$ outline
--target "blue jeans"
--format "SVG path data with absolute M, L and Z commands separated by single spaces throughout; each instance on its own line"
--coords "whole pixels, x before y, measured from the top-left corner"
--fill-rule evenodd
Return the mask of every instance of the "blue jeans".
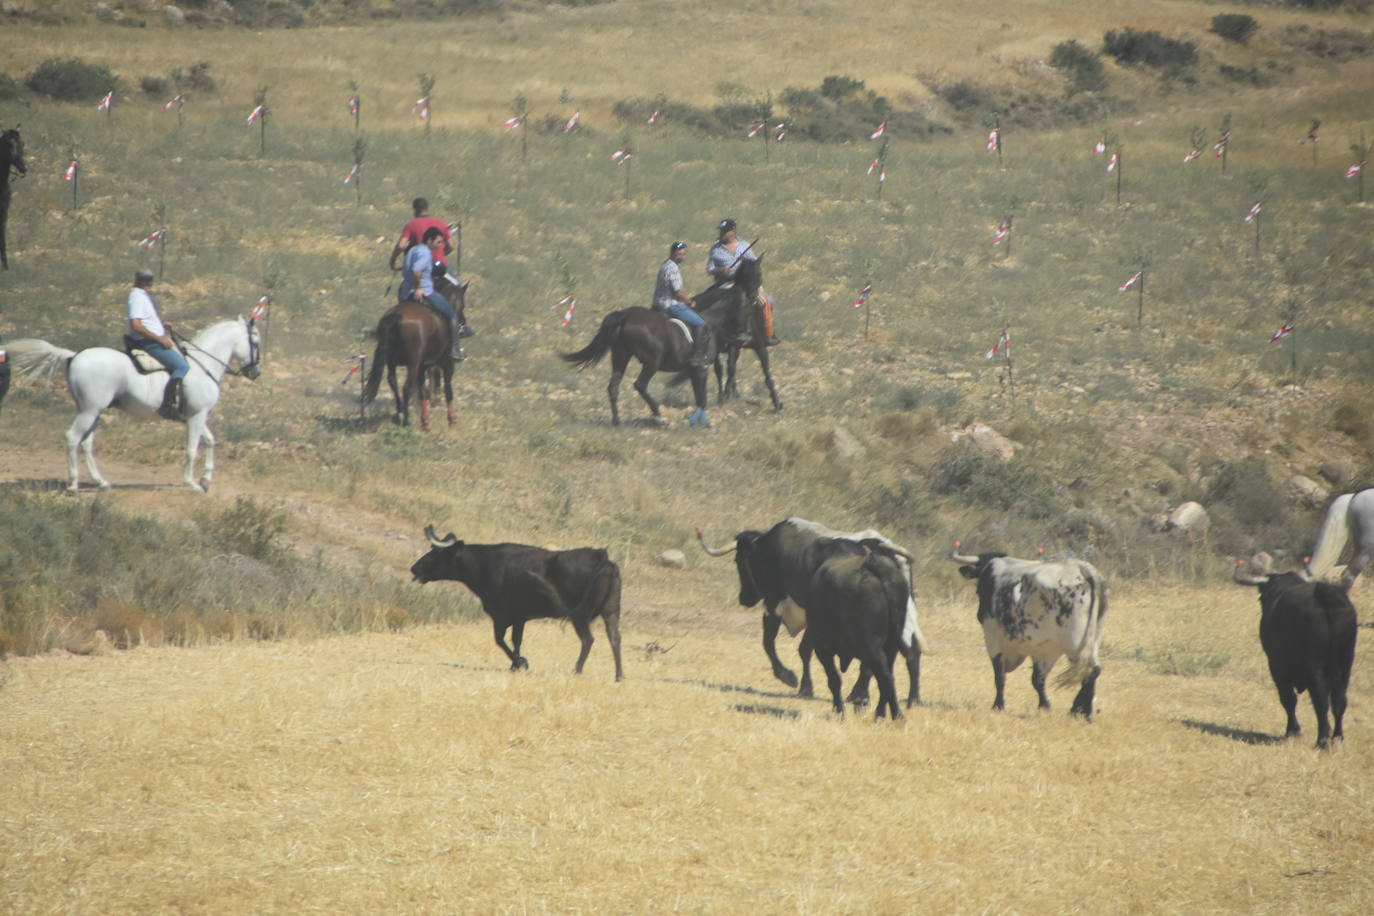
M 705 327 L 707 323 L 697 312 L 684 304 L 676 303 L 663 309 L 670 317 L 679 319 L 694 331 L 699 328 Z
M 185 377 L 190 369 L 186 360 L 178 350 L 165 348 L 159 341 L 148 338 L 138 338 L 133 340 L 132 346 L 143 350 L 169 370 L 171 379 L 181 379 Z
M 439 312 L 447 320 L 451 322 L 456 320 L 456 311 L 452 305 L 446 298 L 436 292 L 431 294 L 422 294 L 422 296 L 428 306 Z

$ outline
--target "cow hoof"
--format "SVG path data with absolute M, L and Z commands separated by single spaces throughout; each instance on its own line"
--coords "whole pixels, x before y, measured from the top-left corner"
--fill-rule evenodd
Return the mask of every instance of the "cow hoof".
M 870 703 L 870 699 L 868 695 L 852 695 L 848 698 L 848 702 L 856 709 L 867 707 Z
M 514 671 L 521 670 L 528 670 L 529 666 L 527 660 L 523 657 L 518 657 L 513 663 L 510 670 Z
M 810 685 L 802 685 L 798 690 L 798 697 L 811 698 L 814 696 L 814 691 Z
M 776 678 L 790 688 L 796 688 L 798 685 L 798 678 L 789 669 L 774 669 L 774 674 Z M 810 692 L 806 693 L 809 697 Z

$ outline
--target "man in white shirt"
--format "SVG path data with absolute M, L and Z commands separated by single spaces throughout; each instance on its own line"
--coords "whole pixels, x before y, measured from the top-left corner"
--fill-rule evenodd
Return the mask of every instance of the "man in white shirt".
M 167 368 L 170 374 L 158 414 L 169 419 L 179 418 L 182 379 L 189 371 L 188 363 L 176 347 L 170 335 L 170 328 L 161 321 L 150 293 L 154 278 L 150 270 L 139 268 L 135 274 L 134 283 L 127 300 L 128 329 L 126 333 L 126 340 L 130 348 L 142 349 Z

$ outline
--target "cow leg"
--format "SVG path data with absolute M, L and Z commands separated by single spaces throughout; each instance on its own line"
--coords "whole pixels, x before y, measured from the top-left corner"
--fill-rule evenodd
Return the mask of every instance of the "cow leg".
M 1292 684 L 1275 678 L 1275 682 L 1280 701 L 1286 713 L 1287 723 L 1284 738 L 1293 737 L 1301 734 L 1301 728 L 1296 715 L 1297 693 Z
M 875 712 L 875 718 L 883 718 L 885 706 L 894 721 L 902 719 L 903 715 L 897 701 L 892 666 L 892 659 L 885 650 L 881 639 L 869 647 L 869 658 L 863 665 L 871 670 L 877 682 L 880 699 Z
M 526 621 L 522 620 L 518 620 L 512 624 L 512 647 L 514 656 L 513 661 L 513 668 L 518 669 L 528 669 L 528 663 L 526 659 L 520 655 L 520 650 L 523 638 L 523 632 Z
M 873 675 L 870 665 L 867 661 L 861 661 L 860 668 L 857 679 L 847 698 L 848 702 L 856 708 L 867 706 L 870 702 L 869 685 Z
M 1335 740 L 1344 740 L 1342 726 L 1343 717 L 1347 704 L 1347 696 L 1346 687 L 1339 683 L 1334 683 L 1331 690 L 1331 707 L 1334 725 L 1331 737 Z
M 813 683 L 810 674 L 810 665 L 814 649 L 810 637 L 809 631 L 803 631 L 798 647 L 802 675 L 797 695 L 804 697 L 814 697 Z
M 1000 711 L 1004 709 L 1005 672 L 1003 658 L 1000 653 L 991 658 L 996 693 L 992 710 Z
M 571 620 L 574 629 L 581 642 L 581 650 L 575 666 L 575 674 L 581 674 L 586 660 L 589 654 L 594 641 L 588 622 L 583 620 Z
M 781 663 L 776 651 L 775 644 L 776 637 L 781 624 L 781 618 L 765 610 L 763 614 L 763 648 L 771 663 L 774 676 L 788 687 L 797 687 L 798 681 L 794 673 Z
M 1049 666 L 1044 664 L 1037 660 L 1032 659 L 1031 681 L 1038 697 L 1038 708 L 1044 710 L 1050 709 L 1051 705 L 1045 690 L 1046 677 Z
M 1101 671 L 1101 665 L 1094 665 L 1088 675 L 1083 681 L 1079 691 L 1074 700 L 1070 711 L 1072 715 L 1082 715 L 1086 721 L 1091 721 L 1095 691 L 1096 681 Z
M 907 706 L 920 705 L 920 678 L 921 652 L 918 646 L 914 645 L 910 649 L 903 652 L 906 660 L 909 677 L 909 691 L 907 699 Z
M 825 671 L 833 702 L 834 710 L 842 717 L 844 713 L 844 705 L 841 694 L 842 683 L 840 674 L 836 666 L 833 654 L 822 650 L 817 650 L 816 655 Z
M 493 619 L 493 630 L 496 643 L 503 651 L 511 662 L 511 670 L 518 670 L 521 666 L 521 660 L 518 654 L 518 636 L 516 641 L 517 651 L 506 644 L 505 635 L 510 626 Z
M 1316 744 L 1317 749 L 1325 749 L 1329 746 L 1330 728 L 1328 717 L 1330 702 L 1330 695 L 1326 677 L 1323 672 L 1318 671 L 1312 679 L 1308 691 L 1316 715 L 1318 730 L 1318 736 Z
M 621 640 L 619 628 L 619 613 L 617 608 L 615 613 L 603 612 L 603 620 L 606 632 L 613 654 L 615 669 L 615 678 L 617 682 L 623 680 L 623 672 L 621 656 Z

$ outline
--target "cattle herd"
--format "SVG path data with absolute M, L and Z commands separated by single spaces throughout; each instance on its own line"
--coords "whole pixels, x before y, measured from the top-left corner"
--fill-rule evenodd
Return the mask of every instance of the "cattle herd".
M 825 672 L 835 711 L 844 714 L 840 675 L 852 660 L 860 661 L 859 677 L 847 700 L 858 705 L 867 703 L 870 680 L 878 684 L 877 716 L 902 717 L 892 672 L 898 655 L 904 658 L 910 678 L 907 707 L 920 702 L 920 660 L 926 646 L 917 617 L 912 554 L 874 530 L 842 533 L 794 516 L 765 531 L 739 531 L 730 547 L 711 548 L 699 529 L 696 535 L 706 553 L 717 558 L 734 554 L 739 583 L 738 602 L 747 608 L 763 603 L 763 643 L 776 677 L 808 697 L 813 692 L 808 663 L 814 653 Z M 963 576 L 977 583 L 977 616 L 994 673 L 994 710 L 1004 709 L 1005 676 L 1028 658 L 1040 709 L 1050 708 L 1045 682 L 1056 661 L 1066 655 L 1070 666 L 1057 678 L 1059 687 L 1079 685 L 1069 713 L 1090 721 L 1100 666 L 1098 654 L 1108 607 L 1108 587 L 1096 568 L 1082 560 L 1024 560 L 997 553 L 960 555 L 957 541 L 952 556 Z M 584 548 L 555 551 L 516 544 L 467 545 L 451 534 L 441 539 L 427 527 L 431 550 L 410 567 L 416 581 L 457 580 L 478 596 L 513 670 L 529 666 L 520 653 L 524 624 L 532 618 L 568 619 L 582 642 L 575 670 L 580 674 L 592 645 L 591 623 L 600 616 L 612 647 L 617 682 L 623 678 L 619 629 L 620 571 L 604 549 Z M 1353 578 L 1336 585 L 1315 581 L 1310 571 L 1272 573 L 1266 556 L 1257 556 L 1249 569 L 1237 564 L 1235 582 L 1258 587 L 1261 608 L 1260 641 L 1287 717 L 1286 736 L 1298 735 L 1297 693 L 1309 692 L 1318 722 L 1318 748 L 1343 737 L 1342 724 L 1355 647 L 1358 617 L 1348 595 Z M 777 657 L 775 637 L 782 626 L 800 638 L 801 682 Z

